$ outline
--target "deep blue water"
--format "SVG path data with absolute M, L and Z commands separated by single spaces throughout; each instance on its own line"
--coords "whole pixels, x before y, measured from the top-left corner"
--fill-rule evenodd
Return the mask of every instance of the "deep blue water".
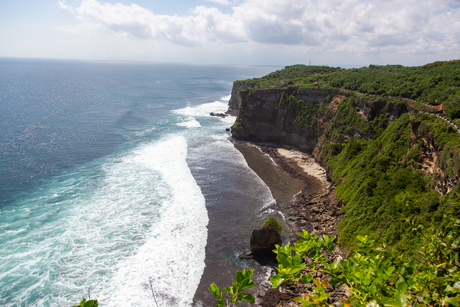
M 78 302 L 91 291 L 91 296 L 98 299 L 101 306 L 135 306 L 152 306 L 151 280 L 161 306 L 186 306 L 191 304 L 204 270 L 208 235 L 214 230 L 209 228 L 208 210 L 225 212 L 229 194 L 237 200 L 249 197 L 256 208 L 263 207 L 273 200 L 268 189 L 245 164 L 244 160 L 229 141 L 225 128 L 230 127 L 235 118 L 209 117 L 210 112 L 226 111 L 233 80 L 260 76 L 273 71 L 275 67 L 219 66 L 202 66 L 171 64 L 94 62 L 22 59 L 0 59 L 0 260 L 0 306 L 69 306 Z

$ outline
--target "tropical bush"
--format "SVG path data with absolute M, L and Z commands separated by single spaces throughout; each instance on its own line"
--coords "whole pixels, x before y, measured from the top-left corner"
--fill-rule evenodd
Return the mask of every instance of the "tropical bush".
M 88 300 L 87 302 L 85 298 L 83 298 L 83 300 L 77 305 L 71 307 L 98 307 L 98 303 L 97 300 Z
M 254 283 L 252 279 L 253 270 L 249 270 L 243 269 L 242 273 L 238 270 L 236 273 L 236 279 L 232 281 L 232 286 L 223 288 L 221 292 L 219 288 L 215 283 L 211 284 L 209 289 L 215 298 L 217 302 L 217 307 L 225 307 L 236 306 L 236 303 L 242 301 L 247 301 L 253 304 L 255 301 L 254 297 L 250 294 L 243 292 L 243 290 L 250 288 L 254 288 Z
M 348 297 L 340 298 L 345 307 L 356 306 L 460 306 L 460 220 L 456 219 L 437 229 L 433 227 L 427 228 L 421 225 L 415 226 L 414 221 L 406 221 L 415 233 L 423 239 L 424 243 L 417 255 L 395 253 L 383 246 L 379 246 L 367 236 L 357 236 L 356 241 L 357 248 L 351 255 L 344 259 L 334 253 L 337 244 L 335 238 L 324 235 L 320 238 L 305 230 L 298 235 L 302 238 L 293 245 L 277 246 L 276 251 L 278 264 L 277 273 L 270 280 L 274 289 L 285 283 L 300 282 L 304 284 L 312 283 L 312 292 L 294 299 L 303 306 L 331 306 L 329 300 L 331 292 L 326 291 L 328 285 L 335 287 L 346 285 L 352 294 Z M 237 273 L 237 282 L 233 281 L 232 293 L 236 293 L 246 285 L 254 285 L 251 279 L 252 273 L 241 274 Z M 225 306 L 220 290 L 213 284 L 210 289 L 216 298 L 220 307 Z M 322 280 L 313 277 L 313 272 L 322 272 Z M 305 258 L 310 258 L 311 264 L 306 268 Z M 226 302 L 236 302 L 235 298 Z M 241 300 L 246 298 L 242 295 Z M 252 297 L 249 301 L 253 303 Z
M 279 232 L 282 230 L 282 226 L 278 219 L 275 217 L 268 217 L 264 222 L 262 226 L 263 229 L 271 229 L 276 231 Z

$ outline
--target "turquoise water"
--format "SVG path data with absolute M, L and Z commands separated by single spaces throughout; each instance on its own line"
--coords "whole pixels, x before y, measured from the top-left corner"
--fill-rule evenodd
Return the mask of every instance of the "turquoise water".
M 208 236 L 226 223 L 210 227 L 209 210 L 217 217 L 227 213 L 228 197 L 218 195 L 233 195 L 237 201 L 257 192 L 251 199 L 256 211 L 273 201 L 269 190 L 246 165 L 243 158 L 232 146 L 224 129 L 230 127 L 235 118 L 210 117 L 209 112 L 222 112 L 226 110 L 233 80 L 260 76 L 272 71 L 274 67 L 205 66 L 138 63 L 110 63 L 48 60 L 0 59 L 0 260 L 0 306 L 69 306 L 90 295 L 98 300 L 101 306 L 153 306 L 150 283 L 161 306 L 187 306 L 192 304 L 209 255 Z M 234 257 L 230 247 L 230 254 L 217 257 Z

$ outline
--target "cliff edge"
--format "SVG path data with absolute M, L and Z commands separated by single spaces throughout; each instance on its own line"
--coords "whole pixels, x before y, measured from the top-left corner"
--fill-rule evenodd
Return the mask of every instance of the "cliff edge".
M 229 104 L 229 112 L 237 116 L 237 120 L 231 129 L 232 135 L 234 138 L 242 140 L 255 140 L 265 142 L 276 142 L 285 145 L 293 146 L 308 152 L 313 152 L 317 145 L 318 140 L 323 132 L 323 127 L 322 122 L 326 115 L 320 109 L 320 103 L 326 99 L 329 95 L 333 95 L 334 91 L 326 90 L 306 89 L 295 87 L 272 88 L 255 90 L 249 83 L 236 83 L 236 85 L 232 91 L 232 95 Z M 312 121 L 307 123 L 295 121 L 298 115 L 302 110 L 307 111 L 312 119 Z

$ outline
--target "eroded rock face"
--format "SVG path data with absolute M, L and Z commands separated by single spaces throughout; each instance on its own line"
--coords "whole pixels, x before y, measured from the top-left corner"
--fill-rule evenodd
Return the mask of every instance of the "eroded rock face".
M 288 144 L 311 153 L 316 147 L 318 138 L 323 133 L 320 124 L 322 114 L 315 114 L 314 117 L 319 119 L 318 125 L 310 127 L 303 127 L 298 125 L 295 121 L 297 115 L 295 111 L 290 109 L 289 105 L 285 105 L 280 103 L 282 95 L 290 95 L 295 92 L 296 99 L 304 101 L 307 105 L 311 105 L 313 109 L 317 109 L 315 105 L 319 105 L 332 91 L 312 89 L 314 90 L 309 90 L 298 88 L 272 88 L 268 89 L 246 90 L 232 91 L 232 98 L 229 104 L 229 109 L 233 112 L 238 107 L 237 120 L 231 130 L 233 138 L 247 140 L 255 140 L 265 142 L 278 142 L 282 144 Z M 237 107 L 236 102 L 240 103 Z
M 252 254 L 256 257 L 263 257 L 267 256 L 268 257 L 274 255 L 272 251 L 275 249 L 275 245 L 281 245 L 282 243 L 281 237 L 279 233 L 275 230 L 271 229 L 266 229 L 260 228 L 262 229 L 257 229 L 252 232 L 250 243 Z
M 229 103 L 229 107 L 227 112 L 225 113 L 235 116 L 239 115 L 238 114 L 239 108 L 242 102 L 241 96 L 240 95 L 240 91 L 248 90 L 249 89 L 254 87 L 254 84 L 251 83 L 246 81 L 234 81 L 231 96 Z

